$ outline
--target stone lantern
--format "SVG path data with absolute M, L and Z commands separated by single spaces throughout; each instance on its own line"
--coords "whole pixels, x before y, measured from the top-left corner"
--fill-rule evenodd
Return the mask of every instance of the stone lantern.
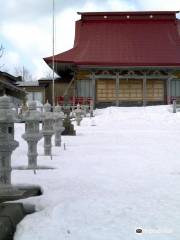
M 77 104 L 77 109 L 75 110 L 76 118 L 77 126 L 80 126 L 80 122 L 82 121 L 82 117 L 81 114 L 82 116 L 82 111 L 79 104 Z
M 55 136 L 55 146 L 61 146 L 61 134 L 65 129 L 63 125 L 64 113 L 63 114 L 62 109 L 60 105 L 56 105 L 58 106 L 55 106 L 54 118 L 55 122 L 54 124 Z
M 54 133 L 54 116 L 52 112 L 51 111 L 51 105 L 47 102 L 44 106 L 43 120 L 42 125 L 42 131 L 44 138 L 44 155 L 53 157 L 52 156 L 52 144 L 51 140 L 52 136 Z
M 76 135 L 76 131 L 74 130 L 74 126 L 71 122 L 70 117 L 71 108 L 72 107 L 68 106 L 67 101 L 67 99 L 66 99 L 64 107 L 63 106 L 65 117 L 63 123 L 63 125 L 65 129 L 62 133 L 62 135 L 69 135 L 73 136 Z
M 19 145 L 19 143 L 15 140 L 14 139 L 14 114 L 11 108 L 10 98 L 6 96 L 2 96 L 4 97 L 0 97 L 0 203 L 6 201 L 16 200 L 18 199 L 30 197 L 43 194 L 39 186 L 35 186 L 31 185 L 27 186 L 23 185 L 15 186 L 11 184 L 11 173 L 12 169 L 11 164 L 11 155 L 14 149 L 15 150 Z
M 14 118 L 14 114 L 11 108 L 11 104 L 10 99 L 8 96 L 4 95 L 5 96 L 0 97 L 0 185 L 10 185 L 11 183 L 11 155 L 14 150 L 19 146 L 19 143 L 15 140 L 14 139 L 14 123 L 15 119 Z
M 37 111 L 36 101 L 33 101 L 29 103 L 29 110 L 23 114 L 23 119 L 25 122 L 25 132 L 22 136 L 23 139 L 27 141 L 28 147 L 28 168 L 33 169 L 37 168 L 37 145 L 38 141 L 42 138 L 42 134 L 39 129 L 39 123 L 41 119 L 41 115 L 39 111 Z
M 88 112 L 88 107 L 89 109 L 88 105 L 81 105 L 81 108 L 83 116 L 86 117 L 86 116 Z

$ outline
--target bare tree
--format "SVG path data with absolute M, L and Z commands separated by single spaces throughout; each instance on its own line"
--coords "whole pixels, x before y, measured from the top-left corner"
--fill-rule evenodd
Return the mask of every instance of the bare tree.
M 22 81 L 32 81 L 32 76 L 28 69 L 23 66 L 24 67 L 15 67 L 14 72 L 15 76 L 22 76 Z
M 50 68 L 47 72 L 46 70 L 45 78 L 52 80 L 53 78 L 53 72 Z M 54 78 L 55 76 L 55 78 L 59 77 L 55 72 Z
M 0 46 L 0 58 L 2 58 L 4 52 L 4 48 L 2 44 Z M 0 70 L 4 65 L 3 63 L 1 66 L 0 64 Z
M 46 70 L 45 78 L 50 79 L 54 78 L 53 77 L 53 74 L 51 69 L 50 68 L 47 72 Z

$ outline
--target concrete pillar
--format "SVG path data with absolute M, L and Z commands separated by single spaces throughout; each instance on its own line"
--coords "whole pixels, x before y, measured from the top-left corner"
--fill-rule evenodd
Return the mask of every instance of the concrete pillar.
M 27 141 L 28 145 L 28 165 L 30 168 L 33 167 L 37 167 L 37 155 L 38 157 L 37 148 L 37 142 L 33 141 Z
M 44 138 L 44 155 L 47 156 L 52 156 L 52 146 L 51 139 L 51 135 L 45 135 Z
M 3 184 L 3 185 L 7 185 L 11 184 L 11 156 L 12 152 L 11 152 L 5 151 L 7 152 L 0 152 L 0 185 Z

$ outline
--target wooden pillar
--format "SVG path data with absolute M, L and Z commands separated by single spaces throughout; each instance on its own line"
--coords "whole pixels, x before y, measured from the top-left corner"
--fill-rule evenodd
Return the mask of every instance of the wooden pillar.
M 42 102 L 43 106 L 46 102 L 46 91 L 44 86 L 43 93 L 43 104 Z M 57 105 L 57 102 L 56 103 Z
M 73 88 L 73 97 L 77 96 L 76 95 L 76 72 L 74 70 L 73 79 L 74 77 Z
M 171 102 L 171 78 L 168 78 L 166 82 L 167 96 L 167 104 L 170 104 Z
M 143 79 L 143 106 L 146 106 L 147 102 L 147 81 L 146 74 Z
M 95 73 L 93 72 L 91 73 L 92 85 L 92 94 L 93 104 L 93 108 L 95 108 L 96 98 L 96 86 Z
M 119 83 L 119 73 L 116 73 L 116 106 L 119 106 L 119 88 L 120 84 Z

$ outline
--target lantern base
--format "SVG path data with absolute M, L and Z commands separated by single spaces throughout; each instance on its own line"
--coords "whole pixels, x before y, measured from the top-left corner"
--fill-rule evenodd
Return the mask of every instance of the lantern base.
M 11 168 L 14 170 L 52 170 L 56 168 L 49 166 L 36 165 L 38 166 L 17 166 Z
M 42 195 L 42 191 L 40 186 L 34 185 L 2 185 L 4 186 L 0 186 L 0 203 L 7 201 L 10 201 L 22 199 L 31 197 L 36 196 Z

